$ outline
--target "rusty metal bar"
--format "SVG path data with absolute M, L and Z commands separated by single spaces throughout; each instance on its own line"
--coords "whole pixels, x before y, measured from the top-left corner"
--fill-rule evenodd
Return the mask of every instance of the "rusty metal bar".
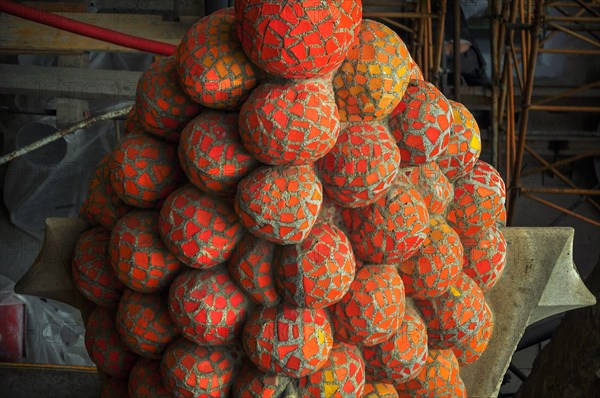
M 535 158 L 538 162 L 545 166 L 555 175 L 567 185 L 574 189 L 580 188 L 570 179 L 553 166 L 547 161 L 540 156 L 539 154 L 529 147 L 525 145 L 525 148 L 529 154 Z M 600 212 L 600 204 L 592 199 L 584 195 L 585 200 Z
M 391 25 L 399 28 L 414 34 L 415 30 L 407 26 L 392 19 L 385 17 L 380 17 L 379 19 L 386 23 L 387 25 Z
M 521 190 L 522 193 L 534 193 L 555 194 L 584 195 L 591 196 L 595 196 L 600 195 L 600 190 L 596 189 L 585 189 L 579 188 L 575 189 L 571 188 L 545 187 L 522 187 Z
M 545 17 L 546 22 L 547 21 L 570 22 L 600 22 L 600 17 L 585 17 L 581 16 L 585 11 L 581 9 L 578 13 L 572 16 L 549 16 Z
M 374 12 L 364 11 L 363 14 L 363 18 L 382 18 L 380 17 L 396 18 L 417 19 L 437 18 L 437 15 L 429 13 L 411 12 Z
M 600 48 L 600 42 L 596 41 L 572 30 L 557 24 L 550 22 L 548 25 L 567 34 L 571 36 L 579 39 L 588 43 L 592 45 Z
M 550 166 L 555 168 L 592 156 L 596 156 L 600 155 L 600 148 L 595 148 L 590 151 L 584 152 L 562 160 L 554 162 L 546 166 L 534 168 L 522 173 L 522 176 L 526 176 L 531 175 L 549 170 Z
M 570 96 L 573 94 L 592 88 L 596 86 L 600 86 L 600 80 L 587 84 L 574 88 L 566 90 L 554 96 L 546 98 L 542 100 L 538 101 L 532 105 L 537 106 L 550 102 L 554 101 L 558 99 Z
M 600 13 L 591 7 L 587 6 L 589 5 L 580 0 L 574 0 L 577 4 L 591 14 L 597 17 L 600 17 Z
M 446 12 L 447 0 L 440 0 L 438 4 L 438 19 L 436 29 L 436 49 L 434 57 L 433 64 L 434 73 L 432 77 L 433 79 L 433 84 L 439 88 L 441 69 L 441 64 L 442 56 L 445 56 L 444 51 L 444 30 L 445 18 Z
M 514 216 L 515 201 L 518 194 L 518 189 L 520 186 L 520 174 L 522 166 L 526 137 L 526 132 L 528 124 L 529 110 L 531 102 L 538 49 L 543 19 L 543 0 L 536 0 L 535 9 L 532 49 L 528 59 L 529 60 L 528 67 L 527 81 L 523 95 L 522 110 L 519 122 L 519 139 L 517 149 L 516 161 L 513 170 L 513 175 L 510 192 L 510 206 L 508 210 L 508 215 L 507 219 L 510 226 Z
M 553 48 L 555 49 L 541 49 L 538 51 L 542 53 L 561 54 L 568 54 L 589 55 L 600 55 L 600 50 L 586 49 L 559 49 Z
M 546 111 L 571 112 L 591 112 L 593 113 L 600 112 L 600 106 L 580 106 L 546 105 L 540 105 L 534 104 L 529 106 L 529 110 Z
M 600 223 L 587 217 L 586 217 L 555 204 L 543 199 L 533 195 L 524 193 L 524 196 L 554 209 L 562 212 L 589 223 L 595 226 L 600 227 Z
M 453 45 L 454 45 L 454 101 L 460 101 L 461 93 L 461 69 L 460 46 L 461 24 L 460 26 L 461 18 L 460 0 L 455 0 L 453 9 L 454 21 L 453 37 L 454 41 Z

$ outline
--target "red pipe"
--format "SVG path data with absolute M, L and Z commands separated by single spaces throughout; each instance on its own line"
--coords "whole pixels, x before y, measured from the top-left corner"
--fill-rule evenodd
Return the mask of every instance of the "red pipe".
M 175 50 L 176 46 L 169 44 L 126 34 L 112 30 L 95 26 L 50 13 L 9 1 L 0 0 L 0 11 L 19 17 L 66 31 L 95 39 L 146 52 L 167 56 L 172 55 Z

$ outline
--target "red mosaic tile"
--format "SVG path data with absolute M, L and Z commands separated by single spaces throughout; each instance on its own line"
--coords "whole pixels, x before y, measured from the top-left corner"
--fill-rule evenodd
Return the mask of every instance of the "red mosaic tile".
M 160 372 L 160 360 L 152 360 L 144 358 L 138 358 L 130 373 L 128 381 L 128 390 L 130 398 L 171 398 L 172 396 L 163 384 Z
M 408 182 L 420 193 L 430 215 L 432 216 L 436 215 L 445 216 L 447 208 L 454 196 L 454 187 L 449 181 L 435 162 L 430 162 L 418 166 L 401 168 L 397 178 L 400 182 Z
M 475 239 L 463 239 L 464 255 L 464 263 L 463 272 L 472 278 L 477 285 L 485 292 L 489 291 L 496 284 L 503 273 L 506 261 L 506 241 L 498 226 L 493 225 L 484 231 Z

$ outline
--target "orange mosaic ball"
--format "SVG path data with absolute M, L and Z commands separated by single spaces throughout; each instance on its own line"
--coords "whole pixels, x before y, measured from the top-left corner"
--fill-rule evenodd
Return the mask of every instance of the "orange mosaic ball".
M 401 166 L 414 166 L 434 161 L 446 152 L 453 122 L 452 107 L 442 93 L 432 84 L 423 80 L 411 80 L 401 100 L 391 114 L 389 121 L 389 128 L 400 149 L 401 159 Z
M 454 195 L 454 187 L 434 161 L 417 166 L 401 168 L 397 178 L 403 183 L 409 182 L 420 194 L 431 216 L 437 215 L 444 216 L 448 207 L 452 200 Z
M 141 293 L 126 289 L 120 301 L 116 316 L 116 328 L 126 346 L 140 356 L 151 359 L 159 359 L 166 348 L 179 334 L 179 330 L 169 314 L 166 299 L 162 295 Z
M 223 265 L 206 270 L 188 270 L 177 277 L 171 286 L 169 294 L 169 311 L 184 336 L 197 344 L 206 345 L 220 345 L 233 343 L 241 330 L 248 308 L 249 301 L 233 280 Z
M 449 349 L 477 334 L 490 318 L 491 312 L 486 311 L 486 303 L 482 290 L 466 275 L 462 272 L 451 285 L 447 292 L 440 296 L 429 300 L 422 300 L 416 301 L 427 327 L 428 339 L 429 348 Z
M 364 266 L 358 270 L 349 290 L 340 301 L 332 306 L 331 313 L 335 336 L 340 341 L 357 345 L 372 346 L 389 340 L 400 328 L 405 311 L 405 295 L 402 280 L 393 266 L 389 265 L 371 265 Z
M 426 299 L 440 296 L 445 293 L 459 275 L 463 267 L 463 248 L 459 235 L 440 217 L 431 217 L 429 224 L 429 232 L 423 244 L 413 256 L 399 265 L 398 269 L 405 285 L 407 295 L 417 299 Z
M 242 353 L 230 346 L 204 346 L 198 345 L 184 338 L 180 338 L 168 347 L 161 361 L 160 369 L 164 384 L 168 391 L 175 397 L 227 397 L 240 365 Z
M 298 380 L 298 386 L 299 396 L 306 398 L 334 397 L 339 398 L 350 398 L 361 397 L 363 392 L 365 380 L 365 366 L 359 349 L 352 345 L 338 342 L 334 343 L 328 360 L 322 368 L 315 372 Z
M 395 383 L 407 381 L 415 377 L 421 370 L 425 364 L 428 354 L 426 327 L 418 312 L 411 305 L 407 305 L 402 322 L 398 330 L 390 339 L 376 345 L 362 348 L 366 371 L 366 379 L 386 383 Z
M 160 360 L 153 360 L 139 357 L 129 375 L 128 384 L 129 398 L 171 398 L 172 396 L 163 384 L 160 372 Z
M 243 51 L 235 29 L 235 19 L 234 10 L 230 8 L 207 16 L 201 19 L 191 27 L 176 49 L 177 69 L 182 87 L 190 98 L 207 107 L 218 109 L 236 109 L 243 103 L 257 83 L 258 79 L 254 67 Z
M 275 372 L 297 378 L 316 372 L 324 366 L 328 360 L 333 343 L 333 337 L 329 318 L 327 312 L 322 309 L 294 308 L 283 304 L 272 307 L 263 307 L 252 314 L 246 322 L 243 332 L 243 344 L 246 354 L 259 369 L 268 372 Z
M 316 308 L 325 308 L 339 301 L 349 289 L 354 277 L 356 266 L 351 245 L 347 237 L 338 227 L 324 223 L 318 223 L 313 227 L 305 240 L 298 244 L 283 246 L 276 256 L 274 274 L 276 284 L 282 297 L 287 304 L 297 307 Z
M 460 369 L 456 358 L 451 350 L 445 350 L 431 349 L 425 365 L 417 377 L 408 381 L 400 383 L 394 383 L 397 391 L 400 398 L 443 397 L 453 398 L 466 397 L 465 385 L 460 377 Z
M 280 302 L 280 296 L 277 291 L 273 275 L 275 244 L 250 234 L 247 234 L 237 246 L 232 257 L 228 263 L 228 269 L 231 277 L 246 294 L 256 303 L 267 307 L 275 305 Z
M 108 229 L 112 229 L 118 220 L 130 210 L 130 207 L 122 201 L 110 183 L 110 168 L 109 164 L 111 155 L 107 153 L 100 161 L 97 166 L 94 174 L 88 186 L 87 198 L 82 205 L 80 212 L 81 216 L 92 225 L 100 225 Z
M 449 100 L 452 107 L 453 121 L 450 137 L 446 153 L 437 159 L 438 164 L 450 181 L 453 182 L 469 173 L 473 168 L 479 157 L 481 152 L 481 140 L 479 128 L 475 119 L 465 106 L 455 101 Z
M 244 361 L 232 387 L 231 394 L 232 398 L 278 398 L 287 396 L 294 397 L 298 397 L 295 384 L 295 379 L 282 374 L 270 372 L 266 373 L 259 369 L 250 361 Z M 291 394 L 296 393 L 296 395 Z
M 448 223 L 458 232 L 461 237 L 472 238 L 494 225 L 502 213 L 506 197 L 505 185 L 499 173 L 490 165 L 482 161 L 478 161 L 472 171 L 466 176 L 455 182 L 454 198 L 447 215 Z
M 464 263 L 463 272 L 473 279 L 485 293 L 495 286 L 503 272 L 506 261 L 506 252 L 507 248 L 506 241 L 501 230 L 495 225 L 487 229 L 476 239 L 463 239 L 464 255 Z
M 125 345 L 115 327 L 116 310 L 97 306 L 90 315 L 86 324 L 85 337 L 85 345 L 91 360 L 97 366 L 98 370 L 110 376 L 121 378 L 127 378 L 138 356 Z
M 102 227 L 96 227 L 82 233 L 77 240 L 74 250 L 72 261 L 72 270 L 73 280 L 78 290 L 82 293 L 84 297 L 100 306 L 107 307 L 116 307 L 118 304 L 125 286 L 116 276 L 111 266 L 108 252 L 110 237 L 110 231 Z
M 269 73 L 281 77 L 297 79 L 309 78 L 325 74 L 334 70 L 341 64 L 353 42 L 361 22 L 362 12 L 361 2 L 340 0 L 307 2 L 299 0 L 288 0 L 284 2 L 277 0 L 240 0 L 235 3 L 236 16 L 238 21 L 238 36 L 247 55 L 256 64 Z
M 213 111 L 204 111 L 183 128 L 179 145 L 179 157 L 181 165 L 190 182 L 203 191 L 217 195 L 233 195 L 240 180 L 252 170 L 258 166 L 258 162 L 249 153 L 242 144 L 238 132 L 238 114 Z
M 421 70 L 419 66 L 414 59 L 410 55 L 409 62 L 409 70 L 410 80 L 425 80 Z
M 322 186 L 311 166 L 305 165 L 298 166 L 260 167 L 243 179 L 238 186 L 234 207 L 242 225 L 251 233 L 268 241 L 284 245 L 299 243 L 307 237 L 317 218 L 322 204 Z
M 397 392 L 393 385 L 394 384 L 374 382 L 366 381 L 363 391 L 363 398 L 397 398 L 399 397 Z
M 425 241 L 429 228 L 429 215 L 420 195 L 412 186 L 403 184 L 394 184 L 384 196 L 368 206 L 357 209 L 343 209 L 342 214 L 355 255 L 364 262 L 390 264 L 398 264 L 414 255 Z
M 130 398 L 128 391 L 128 378 L 123 378 L 113 377 L 105 375 L 100 376 L 101 381 L 101 385 L 100 398 Z
M 194 117 L 201 111 L 201 106 L 189 98 L 180 85 L 177 70 L 177 62 L 175 57 L 167 57 L 154 62 L 146 72 L 139 79 L 136 92 L 136 107 L 139 124 L 147 131 L 168 141 L 177 142 L 179 138 L 180 130 Z
M 159 233 L 168 249 L 178 257 L 178 259 L 190 267 L 205 269 L 227 261 L 231 256 L 236 246 L 243 237 L 244 232 L 232 208 L 222 200 L 201 191 L 189 184 L 174 192 L 167 198 L 160 212 L 159 223 Z
M 241 140 L 249 152 L 261 162 L 272 165 L 306 164 L 322 157 L 334 146 L 340 130 L 340 122 L 331 87 L 327 82 L 319 80 L 309 81 L 276 81 L 263 83 L 256 88 L 241 108 L 239 122 Z
M 160 238 L 158 227 L 159 212 L 155 211 L 133 211 L 121 218 L 112 231 L 109 250 L 111 264 L 116 275 L 123 284 L 136 291 L 144 293 L 158 292 L 168 287 L 184 265 L 170 252 Z
M 120 142 L 114 150 L 110 162 L 110 178 L 112 186 L 120 198 L 126 203 L 133 206 L 144 208 L 156 208 L 160 206 L 163 199 L 176 189 L 186 179 L 177 159 L 177 147 L 173 144 L 166 143 L 157 138 L 144 134 L 140 135 L 132 135 Z
M 485 317 L 484 325 L 474 334 L 456 344 L 452 349 L 460 365 L 465 365 L 473 362 L 479 359 L 486 349 L 492 336 L 494 327 L 493 315 L 487 303 L 485 306 L 485 311 L 490 314 Z
M 340 121 L 369 121 L 383 118 L 391 113 L 400 101 L 408 85 L 410 77 L 409 61 L 409 53 L 405 44 L 393 30 L 381 23 L 372 20 L 364 19 L 358 32 L 355 45 L 351 48 L 342 64 L 333 78 L 333 85 L 336 101 L 339 109 Z
M 353 208 L 366 206 L 383 196 L 393 181 L 398 171 L 398 166 L 400 162 L 400 153 L 386 128 L 380 124 L 360 123 L 348 126 L 342 130 L 336 144 L 331 151 L 316 163 L 318 172 L 323 184 L 323 188 L 328 197 L 343 207 L 349 207 Z

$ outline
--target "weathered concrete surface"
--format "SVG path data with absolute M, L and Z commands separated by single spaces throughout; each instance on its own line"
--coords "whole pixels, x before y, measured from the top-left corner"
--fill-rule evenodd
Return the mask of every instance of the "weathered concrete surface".
M 502 379 L 509 365 L 513 353 L 527 325 L 531 323 L 532 318 L 537 319 L 569 309 L 588 306 L 595 304 L 595 299 L 582 283 L 573 265 L 572 254 L 574 229 L 562 227 L 542 228 L 513 228 L 503 228 L 508 247 L 506 268 L 497 285 L 486 294 L 486 299 L 494 314 L 495 326 L 488 348 L 479 360 L 461 369 L 461 375 L 466 386 L 469 397 L 497 397 Z
M 600 392 L 600 302 L 593 306 L 579 309 L 566 314 L 563 320 L 554 333 L 551 340 L 537 357 L 533 365 L 532 371 L 517 393 L 516 398 L 540 397 L 557 398 L 567 397 L 572 398 L 588 398 L 597 397 Z M 600 261 L 586 280 L 586 285 L 596 296 L 600 298 Z

